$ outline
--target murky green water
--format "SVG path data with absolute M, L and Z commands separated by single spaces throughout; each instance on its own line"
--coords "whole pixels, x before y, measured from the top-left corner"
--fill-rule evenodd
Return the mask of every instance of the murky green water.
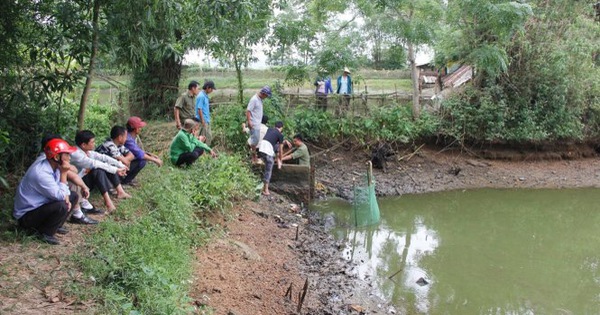
M 341 228 L 351 219 L 351 205 L 339 200 L 323 202 L 312 207 L 328 215 L 335 215 L 338 227 L 335 231 L 336 237 L 348 239 L 350 244 L 343 255 L 359 263 L 358 274 L 361 279 L 372 279 L 377 294 L 394 304 L 399 311 L 406 314 L 600 314 L 600 189 L 579 189 L 575 190 L 489 190 L 459 191 L 379 199 L 381 225 L 368 229 Z M 423 277 L 429 284 L 421 285 L 416 282 Z

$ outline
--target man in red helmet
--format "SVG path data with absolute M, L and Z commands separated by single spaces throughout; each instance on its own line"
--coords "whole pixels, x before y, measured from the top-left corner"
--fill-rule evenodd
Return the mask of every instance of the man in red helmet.
M 71 168 L 69 155 L 77 150 L 62 139 L 51 139 L 44 148 L 46 159 L 38 159 L 30 166 L 21 181 L 17 190 L 14 202 L 13 215 L 21 227 L 32 229 L 38 232 L 41 239 L 49 244 L 58 245 L 59 241 L 55 236 L 66 219 L 72 205 L 76 203 L 78 198 L 77 194 L 71 194 L 67 185 L 67 177 Z

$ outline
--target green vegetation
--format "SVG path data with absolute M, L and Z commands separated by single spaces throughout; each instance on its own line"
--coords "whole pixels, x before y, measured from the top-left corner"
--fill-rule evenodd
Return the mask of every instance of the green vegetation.
M 600 88 L 600 68 L 594 65 L 592 55 L 600 50 L 600 42 L 592 38 L 600 32 L 600 24 L 589 18 L 589 4 L 569 1 L 556 1 L 552 4 L 544 2 L 531 11 L 523 5 L 513 4 L 498 5 L 501 10 L 513 12 L 508 17 L 521 21 L 527 13 L 535 15 L 536 20 L 521 26 L 521 30 L 517 32 L 509 30 L 505 20 L 498 20 L 498 11 L 489 11 L 487 7 L 466 10 L 477 21 L 483 13 L 495 16 L 470 32 L 481 32 L 481 29 L 495 30 L 503 35 L 493 40 L 486 37 L 469 37 L 468 31 L 472 24 L 462 33 L 457 34 L 472 41 L 493 43 L 482 44 L 480 50 L 470 49 L 481 44 L 449 37 L 447 45 L 460 43 L 464 61 L 468 60 L 479 69 L 472 86 L 443 103 L 441 133 L 468 143 L 477 142 L 497 142 L 522 143 L 561 140 L 580 140 L 597 138 L 600 133 L 598 115 L 600 99 L 597 95 Z M 465 10 L 460 10 L 460 15 L 454 16 L 462 22 L 465 18 Z M 553 10 L 556 6 L 569 7 L 569 10 Z
M 212 229 L 203 222 L 202 216 L 209 212 L 229 210 L 234 202 L 251 197 L 257 181 L 244 163 L 236 156 L 221 155 L 218 159 L 202 158 L 188 168 L 176 168 L 169 163 L 162 168 L 147 167 L 141 175 L 142 187 L 134 192 L 134 198 L 120 203 L 118 211 L 100 225 L 93 238 L 88 239 L 87 250 L 80 253 L 79 260 L 86 275 L 95 279 L 94 287 L 80 291 L 102 302 L 100 313 L 121 314 L 185 314 L 190 312 L 191 304 L 187 297 L 193 269 L 194 248 L 207 241 Z
M 366 147 L 377 141 L 408 143 L 439 137 L 462 144 L 485 143 L 526 144 L 560 140 L 575 141 L 596 140 L 600 135 L 600 68 L 598 64 L 600 27 L 588 2 L 566 0 L 521 2 L 497 0 L 376 0 L 288 1 L 254 0 L 229 2 L 178 0 L 150 0 L 76 1 L 52 0 L 44 1 L 10 1 L 3 4 L 0 26 L 0 189 L 3 220 L 8 221 L 15 181 L 40 151 L 39 142 L 45 133 L 60 133 L 68 139 L 83 125 L 103 139 L 114 124 L 122 124 L 130 113 L 147 118 L 169 117 L 177 95 L 182 92 L 190 79 L 214 79 L 218 88 L 212 100 L 233 102 L 214 108 L 215 144 L 225 151 L 244 152 L 247 136 L 240 131 L 248 98 L 264 84 L 270 84 L 276 93 L 264 103 L 271 123 L 281 119 L 285 124 L 284 134 L 302 133 L 311 142 L 327 145 L 347 140 Z M 186 294 L 190 271 L 191 249 L 206 239 L 208 232 L 203 228 L 202 213 L 213 211 L 225 213 L 234 201 L 251 196 L 256 182 L 239 156 L 223 154 L 218 160 L 204 159 L 187 169 L 149 167 L 143 174 L 145 184 L 134 199 L 120 203 L 120 210 L 90 241 L 90 256 L 80 257 L 84 270 L 96 280 L 94 293 L 107 313 L 184 313 L 189 309 Z M 283 88 L 313 91 L 315 72 L 325 70 L 334 80 L 345 65 L 351 68 L 356 93 L 406 92 L 415 94 L 412 104 L 381 103 L 357 113 L 349 111 L 336 115 L 315 110 L 312 99 L 301 105 L 291 104 L 278 92 Z M 415 55 L 420 45 L 428 45 L 435 53 L 435 68 L 464 64 L 474 66 L 474 79 L 466 88 L 457 90 L 431 109 L 419 105 Z M 216 69 L 182 65 L 184 53 L 199 47 L 230 69 Z M 163 153 L 175 131 L 163 127 L 144 131 L 148 147 Z M 267 54 L 273 70 L 243 70 L 256 57 L 255 44 L 268 43 Z M 89 98 L 84 83 L 88 77 L 94 77 Z
M 384 141 L 402 143 L 410 143 L 421 139 L 425 139 L 435 136 L 440 128 L 441 121 L 438 116 L 426 112 L 417 120 L 413 120 L 410 106 L 399 104 L 391 104 L 381 107 L 375 107 L 366 115 L 353 116 L 345 114 L 341 116 L 334 115 L 331 111 L 321 111 L 311 107 L 302 106 L 291 108 L 287 108 L 281 96 L 275 88 L 272 98 L 264 100 L 264 114 L 268 116 L 270 125 L 279 120 L 284 122 L 284 134 L 290 138 L 296 133 L 300 133 L 309 141 L 326 145 L 331 145 L 348 139 L 357 144 L 366 145 L 379 141 Z M 248 135 L 241 132 L 241 125 L 245 120 L 245 106 L 235 105 L 224 105 L 216 108 L 214 112 L 215 117 L 214 128 L 219 132 L 218 143 L 225 145 L 229 150 L 241 152 L 245 152 Z

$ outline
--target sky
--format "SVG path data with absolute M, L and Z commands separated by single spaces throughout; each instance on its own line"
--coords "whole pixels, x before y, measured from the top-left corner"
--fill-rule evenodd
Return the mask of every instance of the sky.
M 184 64 L 188 65 L 195 64 L 210 67 L 215 67 L 219 65 L 218 61 L 209 57 L 203 50 L 192 50 L 184 55 Z M 268 47 L 264 44 L 255 46 L 254 51 L 254 55 L 259 61 L 250 64 L 248 68 L 255 69 L 265 69 L 270 67 L 267 63 L 267 57 L 264 52 Z M 364 24 L 362 17 L 358 16 L 349 9 L 344 12 L 336 16 L 334 24 L 350 22 L 360 25 Z M 425 64 L 433 60 L 433 51 L 428 47 L 421 47 L 417 52 L 416 61 L 417 65 Z M 281 12 L 277 9 L 274 12 L 275 16 Z
M 184 65 L 200 65 L 210 67 L 215 67 L 219 65 L 218 61 L 214 59 L 208 57 L 206 53 L 202 50 L 192 50 L 184 55 Z M 266 64 L 267 57 L 263 51 L 267 48 L 263 46 L 255 49 L 255 55 L 258 59 L 258 61 L 250 64 L 249 68 L 254 69 L 265 69 L 270 67 Z M 428 48 L 423 48 L 417 53 L 416 60 L 417 65 L 423 64 L 428 62 L 433 59 L 433 52 Z

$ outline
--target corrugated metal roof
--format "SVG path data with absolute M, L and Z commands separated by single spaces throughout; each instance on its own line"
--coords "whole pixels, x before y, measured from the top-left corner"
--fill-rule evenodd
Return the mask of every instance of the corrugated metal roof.
M 467 65 L 461 65 L 457 70 L 446 76 L 442 77 L 442 82 L 444 87 L 447 88 L 449 87 L 454 88 L 464 84 L 472 79 L 472 73 L 473 75 L 472 67 Z

